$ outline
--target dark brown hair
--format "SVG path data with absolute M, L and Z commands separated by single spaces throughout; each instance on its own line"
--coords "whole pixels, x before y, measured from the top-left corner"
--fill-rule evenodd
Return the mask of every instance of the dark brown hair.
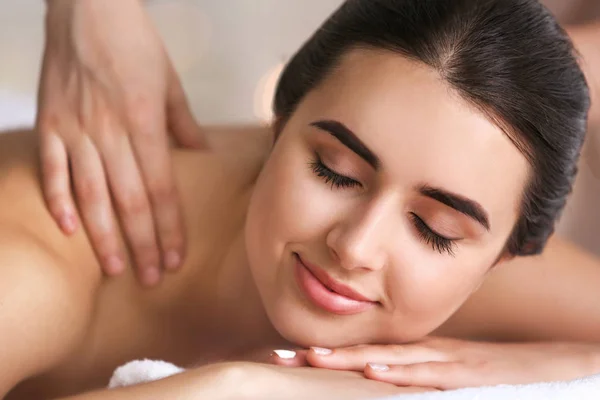
M 577 61 L 572 43 L 547 9 L 535 0 L 347 0 L 316 32 L 295 55 L 287 65 L 280 79 L 274 101 L 274 112 L 280 130 L 305 96 L 331 73 L 341 57 L 351 49 L 364 47 L 389 50 L 434 68 L 462 97 L 494 119 L 532 164 L 532 177 L 525 192 L 520 217 L 507 244 L 507 250 L 513 255 L 537 254 L 542 251 L 565 204 L 577 171 L 577 162 L 583 143 L 590 100 L 586 81 Z

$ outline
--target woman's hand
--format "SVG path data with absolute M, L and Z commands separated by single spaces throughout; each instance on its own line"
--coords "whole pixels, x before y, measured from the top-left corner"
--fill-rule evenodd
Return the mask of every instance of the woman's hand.
M 283 352 L 283 357 L 273 355 L 272 362 L 279 365 L 292 366 L 309 365 L 315 367 L 335 370 L 362 371 L 367 378 L 400 386 L 411 386 L 434 387 L 442 390 L 502 384 L 520 384 L 547 381 L 569 380 L 594 374 L 600 372 L 600 347 L 596 345 L 577 343 L 490 343 L 438 338 L 430 338 L 420 342 L 402 345 L 362 345 L 332 350 L 318 348 L 296 351 L 295 358 Z
M 184 256 L 184 231 L 168 148 L 167 130 L 171 131 L 177 142 L 184 146 L 204 147 L 204 139 L 190 111 L 181 85 L 160 39 L 145 12 L 140 0 L 100 1 L 92 0 L 48 0 L 46 43 L 40 86 L 37 128 L 39 133 L 44 195 L 50 211 L 64 232 L 71 234 L 78 228 L 77 213 L 70 186 L 72 180 L 79 211 L 104 270 L 108 274 L 120 274 L 126 264 L 126 257 L 119 241 L 119 228 L 114 215 L 111 196 L 141 281 L 149 285 L 159 282 L 161 265 L 174 270 L 181 264 Z

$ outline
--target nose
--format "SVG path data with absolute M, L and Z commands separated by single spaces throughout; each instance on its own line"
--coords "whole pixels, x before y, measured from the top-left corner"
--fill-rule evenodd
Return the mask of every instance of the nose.
M 339 263 L 341 267 L 350 270 L 356 269 L 381 270 L 387 263 L 386 242 L 390 240 L 391 233 L 390 226 L 393 222 L 394 216 L 389 213 L 384 204 L 375 204 L 366 207 L 362 210 L 353 211 L 351 215 L 335 225 L 327 235 L 327 245 L 334 261 Z

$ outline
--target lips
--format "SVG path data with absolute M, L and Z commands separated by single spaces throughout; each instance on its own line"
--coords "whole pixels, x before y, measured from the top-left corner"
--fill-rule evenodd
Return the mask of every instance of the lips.
M 324 271 L 303 261 L 298 254 L 295 254 L 296 258 L 295 269 L 296 280 L 303 293 L 313 304 L 326 311 L 341 315 L 349 315 L 363 312 L 371 308 L 377 304 L 347 286 L 335 281 Z

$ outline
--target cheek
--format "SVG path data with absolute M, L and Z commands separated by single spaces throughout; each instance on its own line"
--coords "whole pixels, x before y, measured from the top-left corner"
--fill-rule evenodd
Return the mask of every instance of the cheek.
M 270 157 L 257 182 L 249 211 L 249 220 L 256 235 L 263 236 L 272 243 L 277 240 L 279 247 L 287 243 L 312 241 L 325 234 L 335 217 L 335 210 L 341 206 L 339 196 L 316 177 L 311 170 L 309 164 L 310 159 L 308 153 L 292 148 L 283 148 L 276 152 Z
M 475 264 L 471 259 L 470 265 L 466 258 L 448 260 L 434 259 L 427 257 L 422 257 L 419 263 L 415 257 L 410 262 L 409 267 L 393 269 L 388 278 L 393 283 L 390 287 L 390 298 L 394 307 L 393 318 L 390 319 L 390 326 L 386 327 L 390 332 L 401 332 L 403 336 L 402 340 L 413 340 L 429 334 L 446 321 L 464 302 L 483 280 L 485 276 L 485 260 Z

